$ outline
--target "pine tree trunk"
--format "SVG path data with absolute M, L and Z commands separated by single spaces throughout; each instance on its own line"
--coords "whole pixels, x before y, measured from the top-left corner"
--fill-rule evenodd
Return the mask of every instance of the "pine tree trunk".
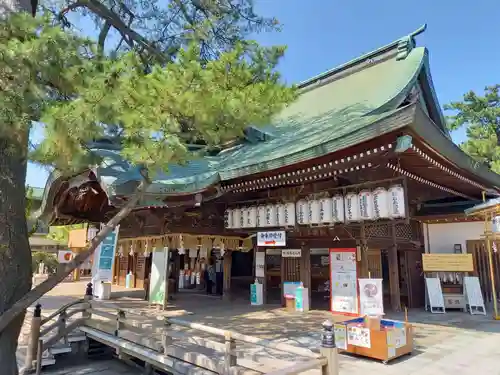
M 150 184 L 146 170 L 143 174 L 144 179 L 138 187 L 136 192 L 127 203 L 104 227 L 91 242 L 89 248 L 81 252 L 54 275 L 53 275 L 30 291 L 23 293 L 23 296 L 10 306 L 10 308 L 2 314 L 0 314 L 0 332 L 2 332 L 25 310 L 62 281 L 79 266 L 85 262 L 95 251 L 99 245 L 109 233 L 113 231 L 116 226 L 129 214 L 139 201 Z M 31 258 L 28 264 L 31 271 Z M 26 220 L 24 227 L 26 231 Z M 4 375 L 1 371 L 0 375 Z
M 26 203 L 25 192 L 26 166 L 26 155 L 27 149 L 18 146 L 11 140 L 0 138 L 0 316 L 9 309 L 20 299 L 31 290 L 31 253 L 28 240 L 27 227 L 25 212 Z M 5 375 L 18 375 L 16 358 L 17 342 L 26 311 L 24 310 L 14 318 L 5 330 L 0 332 L 0 374 Z M 27 136 L 20 139 L 26 139 L 27 146 Z

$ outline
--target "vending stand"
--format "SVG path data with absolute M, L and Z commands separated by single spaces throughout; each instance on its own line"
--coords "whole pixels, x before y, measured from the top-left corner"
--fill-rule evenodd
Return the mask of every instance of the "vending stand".
M 402 356 L 411 354 L 413 347 L 413 337 L 412 326 L 406 322 L 404 322 L 366 317 L 361 317 L 334 324 L 335 341 L 337 348 L 341 351 L 380 360 L 384 363 Z
M 382 279 L 358 278 L 356 248 L 344 248 L 342 249 L 330 249 L 331 311 L 336 314 L 348 316 L 353 318 L 334 325 L 335 340 L 337 348 L 341 351 L 380 360 L 386 363 L 391 360 L 412 352 L 413 348 L 413 339 L 412 326 L 406 322 L 382 319 L 384 313 Z

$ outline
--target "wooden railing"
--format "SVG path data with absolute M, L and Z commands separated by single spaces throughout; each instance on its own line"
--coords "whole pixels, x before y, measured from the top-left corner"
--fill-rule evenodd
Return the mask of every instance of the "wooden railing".
M 40 374 L 43 352 L 67 336 L 71 331 L 78 328 L 89 337 L 115 348 L 120 359 L 137 358 L 145 362 L 147 369 L 157 368 L 167 371 L 178 366 L 185 366 L 202 368 L 217 374 L 235 375 L 249 372 L 256 374 L 266 373 L 261 363 L 253 360 L 252 351 L 262 349 L 266 351 L 265 356 L 269 355 L 268 351 L 284 354 L 288 359 L 275 359 L 271 370 L 266 372 L 273 375 L 292 375 L 314 369 L 321 370 L 323 375 L 338 375 L 337 349 L 332 344 L 330 333 L 330 345 L 323 343 L 320 354 L 306 348 L 271 341 L 231 331 L 174 318 L 152 319 L 139 314 L 91 301 L 92 291 L 89 283 L 85 299 L 74 302 L 65 306 L 41 321 L 37 337 L 32 337 L 29 343 L 36 344 L 36 374 Z M 52 331 L 57 333 L 51 337 L 43 337 Z M 331 332 L 331 324 L 325 328 Z M 76 316 L 81 312 L 81 317 Z

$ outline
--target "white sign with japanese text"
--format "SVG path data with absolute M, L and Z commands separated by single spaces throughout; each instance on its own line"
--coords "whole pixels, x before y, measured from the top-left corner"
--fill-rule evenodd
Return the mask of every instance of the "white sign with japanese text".
M 265 271 L 264 273 L 265 267 L 265 257 L 266 253 L 264 252 L 257 252 L 255 255 L 255 276 L 258 277 L 265 277 Z
M 277 247 L 286 246 L 286 231 L 269 231 L 265 232 L 257 232 L 257 246 L 273 247 Z
M 300 258 L 301 256 L 301 249 L 283 249 L 281 255 L 283 256 L 281 257 L 292 258 Z

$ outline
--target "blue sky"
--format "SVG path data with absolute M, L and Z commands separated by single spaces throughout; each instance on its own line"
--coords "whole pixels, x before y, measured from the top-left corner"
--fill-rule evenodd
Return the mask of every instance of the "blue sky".
M 498 40 L 497 18 L 500 13 L 500 1 L 482 0 L 472 2 L 458 1 L 421 0 L 417 2 L 406 2 L 390 0 L 340 2 L 328 0 L 255 0 L 258 12 L 265 15 L 277 17 L 284 27 L 281 33 L 259 34 L 257 40 L 266 45 L 283 44 L 288 46 L 287 53 L 279 68 L 287 82 L 293 83 L 301 81 L 334 67 L 404 36 L 426 23 L 428 27 L 425 33 L 417 37 L 417 44 L 428 48 L 430 52 L 430 66 L 434 84 L 441 105 L 460 98 L 469 89 L 481 92 L 486 85 L 500 83 L 500 50 Z M 47 171 L 31 164 L 28 168 L 27 185 L 43 187 L 47 177 Z M 462 129 L 453 134 L 454 141 L 460 144 L 465 138 L 465 133 Z

